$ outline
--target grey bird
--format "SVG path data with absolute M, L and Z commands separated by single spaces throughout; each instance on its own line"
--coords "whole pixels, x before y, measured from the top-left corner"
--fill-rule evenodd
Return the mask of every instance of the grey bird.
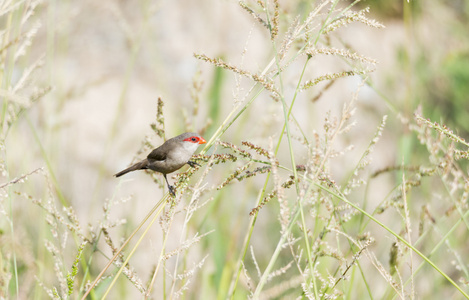
M 188 164 L 192 167 L 199 164 L 189 160 L 197 149 L 199 145 L 206 143 L 205 139 L 196 133 L 188 132 L 190 133 L 184 133 L 168 140 L 160 146 L 152 151 L 147 157 L 148 158 L 142 160 L 114 175 L 115 177 L 119 177 L 129 172 L 137 170 L 148 169 L 156 171 L 163 174 L 171 194 L 175 196 L 174 187 L 170 185 L 166 175 L 179 169 L 186 164 Z

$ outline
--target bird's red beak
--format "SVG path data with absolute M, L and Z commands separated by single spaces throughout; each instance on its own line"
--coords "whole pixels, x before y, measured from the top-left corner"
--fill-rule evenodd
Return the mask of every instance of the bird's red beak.
M 206 142 L 206 140 L 202 137 L 200 137 L 198 143 L 199 144 L 205 144 Z

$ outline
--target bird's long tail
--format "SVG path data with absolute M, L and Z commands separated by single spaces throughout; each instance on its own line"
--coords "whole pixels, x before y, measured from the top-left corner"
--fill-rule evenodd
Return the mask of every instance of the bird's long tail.
M 133 165 L 128 168 L 121 171 L 114 175 L 115 177 L 119 177 L 129 172 L 142 169 L 147 169 L 148 161 L 145 159 Z

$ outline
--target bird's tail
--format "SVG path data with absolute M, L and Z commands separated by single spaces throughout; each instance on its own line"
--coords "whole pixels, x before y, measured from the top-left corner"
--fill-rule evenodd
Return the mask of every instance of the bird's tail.
M 121 171 L 114 175 L 115 177 L 119 177 L 129 172 L 142 169 L 147 169 L 147 167 L 148 161 L 145 159 L 133 165 L 128 168 Z

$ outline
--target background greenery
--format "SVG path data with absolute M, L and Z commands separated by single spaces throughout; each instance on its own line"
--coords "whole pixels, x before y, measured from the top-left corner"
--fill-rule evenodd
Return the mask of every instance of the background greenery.
M 462 138 L 468 137 L 469 40 L 467 34 L 469 6 L 465 1 L 363 1 L 352 6 L 352 1 L 249 1 L 241 4 L 235 1 L 6 1 L 0 6 L 1 44 L 0 232 L 0 297 L 7 299 L 81 298 L 96 278 L 101 280 L 88 297 L 119 299 L 150 298 L 157 299 L 244 299 L 248 297 L 266 299 L 463 298 L 468 291 L 467 247 L 468 145 Z M 161 176 L 139 172 L 117 180 L 113 175 L 166 139 L 188 130 L 201 132 L 209 143 L 202 151 L 199 170 L 184 168 L 181 176 L 170 179 L 180 185 L 177 199 L 168 199 Z M 98 275 L 122 244 L 151 212 L 155 212 L 125 248 L 119 263 L 129 257 L 129 267 L 121 269 L 125 276 L 117 276 L 121 264 L 111 266 L 102 277 Z M 299 88 L 312 79 L 311 88 Z M 315 49 L 328 49 L 326 53 L 314 53 Z

